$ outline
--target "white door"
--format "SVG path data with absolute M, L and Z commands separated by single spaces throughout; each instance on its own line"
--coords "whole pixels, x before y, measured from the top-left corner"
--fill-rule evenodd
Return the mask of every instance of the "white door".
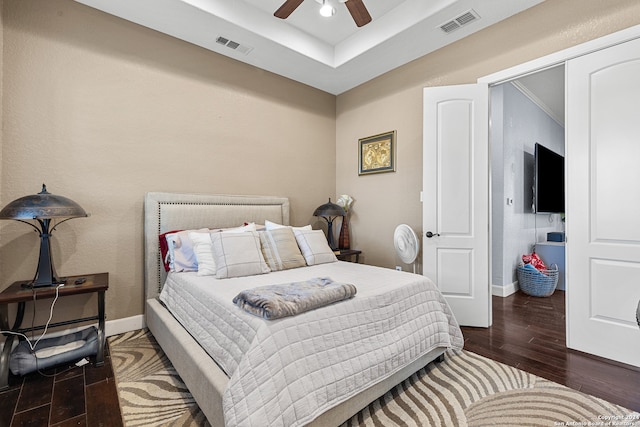
M 491 304 L 489 280 L 489 179 L 488 126 L 488 87 L 484 84 L 424 88 L 423 176 L 423 274 L 435 282 L 446 298 L 460 325 L 486 327 L 491 326 Z
M 567 227 L 567 277 L 567 347 L 640 367 L 640 331 L 635 319 L 635 312 L 640 297 L 640 40 L 634 40 L 568 61 L 567 66 Z

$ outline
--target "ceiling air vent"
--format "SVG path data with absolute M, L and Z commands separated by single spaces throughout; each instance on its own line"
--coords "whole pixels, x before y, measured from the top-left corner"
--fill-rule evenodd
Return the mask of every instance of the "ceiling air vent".
M 217 43 L 244 54 L 247 55 L 253 48 L 245 45 L 241 45 L 241 44 L 221 36 L 218 36 L 216 40 Z
M 478 19 L 479 19 L 479 15 L 474 10 L 470 10 L 443 24 L 439 27 L 444 33 L 449 33 L 458 29 Z

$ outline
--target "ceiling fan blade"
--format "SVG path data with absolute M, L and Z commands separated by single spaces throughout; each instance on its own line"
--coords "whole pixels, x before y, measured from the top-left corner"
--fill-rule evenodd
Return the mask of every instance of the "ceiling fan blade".
M 357 26 L 361 27 L 367 24 L 372 21 L 372 19 L 367 9 L 362 0 L 347 0 L 346 5 L 349 11 Z
M 302 4 L 303 0 L 286 0 L 281 6 L 273 15 L 279 18 L 285 19 Z

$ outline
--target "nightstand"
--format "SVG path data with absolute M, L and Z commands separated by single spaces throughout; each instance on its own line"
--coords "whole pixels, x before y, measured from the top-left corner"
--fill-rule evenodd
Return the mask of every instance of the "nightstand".
M 355 263 L 359 263 L 359 257 L 362 252 L 363 251 L 358 250 L 348 249 L 342 249 L 338 251 L 336 251 L 336 256 L 338 260 L 345 261 L 352 261 L 354 256 L 355 256 Z
M 50 328 L 94 320 L 98 320 L 98 347 L 96 357 L 96 367 L 104 364 L 105 328 L 105 293 L 108 289 L 108 273 L 100 273 L 65 277 L 65 286 L 59 288 L 57 297 L 62 298 L 66 296 L 93 293 L 98 293 L 98 314 L 93 316 L 48 324 Z M 35 326 L 31 328 L 21 328 L 25 310 L 25 303 L 29 301 L 56 298 L 56 286 L 33 288 L 24 287 L 31 281 L 17 281 L 0 293 L 0 329 L 22 333 L 44 329 L 45 325 Z M 13 342 L 17 335 L 7 334 L 0 356 L 0 391 L 8 389 L 8 379 L 9 361 Z M 10 303 L 17 303 L 18 305 L 13 327 L 9 326 L 8 309 Z

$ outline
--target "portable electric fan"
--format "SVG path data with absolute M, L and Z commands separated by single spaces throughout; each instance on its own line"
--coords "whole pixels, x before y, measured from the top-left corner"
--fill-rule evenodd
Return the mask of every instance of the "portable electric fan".
M 394 244 L 396 252 L 402 261 L 407 264 L 412 264 L 414 274 L 416 271 L 415 261 L 419 252 L 420 243 L 416 234 L 411 227 L 405 224 L 401 224 L 396 227 L 394 234 Z

